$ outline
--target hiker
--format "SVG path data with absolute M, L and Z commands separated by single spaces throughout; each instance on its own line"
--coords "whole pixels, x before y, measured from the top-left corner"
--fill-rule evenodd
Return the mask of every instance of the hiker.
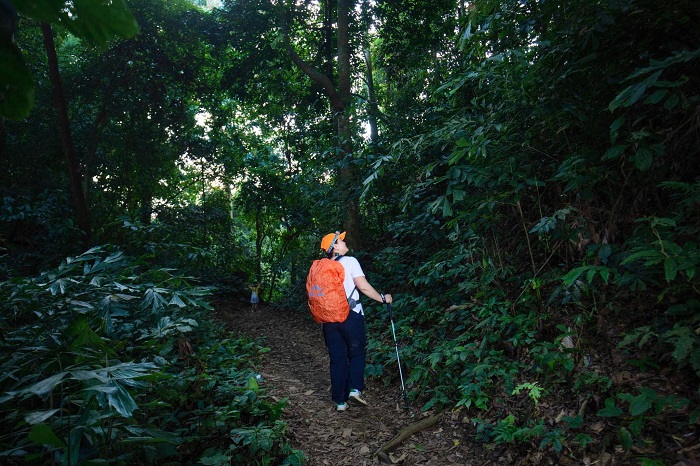
M 331 259 L 337 258 L 342 265 L 345 272 L 343 285 L 351 306 L 354 304 L 345 321 L 325 323 L 322 324 L 324 338 L 330 357 L 330 374 L 332 389 L 332 399 L 336 404 L 337 412 L 344 412 L 348 407 L 348 401 L 359 406 L 366 406 L 367 402 L 363 399 L 366 346 L 366 336 L 363 306 L 359 301 L 360 295 L 358 290 L 368 297 L 380 303 L 391 304 L 393 297 L 389 294 L 380 294 L 368 282 L 357 259 L 346 255 L 348 248 L 344 240 L 347 232 L 324 235 L 320 246 Z
M 254 311 L 257 307 L 258 302 L 259 304 L 259 295 L 258 295 L 261 284 L 259 283 L 255 283 L 257 284 L 250 285 L 249 288 L 252 292 L 250 300 L 251 306 L 251 310 L 253 310 Z

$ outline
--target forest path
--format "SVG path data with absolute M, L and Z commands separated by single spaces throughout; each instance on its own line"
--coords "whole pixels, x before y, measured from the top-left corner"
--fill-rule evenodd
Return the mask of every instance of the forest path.
M 381 380 L 368 378 L 363 396 L 368 402 L 368 408 L 350 406 L 346 412 L 337 413 L 330 397 L 329 361 L 320 326 L 301 312 L 284 311 L 263 305 L 252 311 L 250 304 L 240 300 L 221 299 L 214 302 L 214 317 L 223 322 L 235 334 L 261 340 L 265 346 L 270 348 L 259 370 L 263 379 L 261 383 L 272 397 L 289 400 L 282 419 L 288 424 L 287 436 L 292 446 L 305 452 L 310 466 L 367 465 L 382 464 L 375 455 L 378 449 L 406 427 L 427 417 L 433 413 L 421 413 L 419 407 L 404 408 L 400 388 L 384 388 Z M 489 460 L 480 445 L 471 443 L 461 421 L 463 414 L 445 413 L 438 423 L 406 439 L 390 456 L 399 464 L 415 466 L 426 465 L 453 466 L 500 464 L 498 459 Z

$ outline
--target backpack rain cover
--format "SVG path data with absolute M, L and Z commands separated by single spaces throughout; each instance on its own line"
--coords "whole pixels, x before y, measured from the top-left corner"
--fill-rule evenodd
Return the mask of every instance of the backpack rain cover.
M 346 320 L 350 310 L 343 284 L 345 272 L 340 261 L 325 258 L 313 261 L 307 277 L 306 286 L 309 306 L 312 316 L 317 323 L 342 322 Z

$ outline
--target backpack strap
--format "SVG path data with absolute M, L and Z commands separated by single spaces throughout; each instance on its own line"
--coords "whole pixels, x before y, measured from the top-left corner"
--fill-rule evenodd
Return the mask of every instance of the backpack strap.
M 352 296 L 357 289 L 358 289 L 356 285 L 348 297 L 348 300 L 351 299 Z M 358 295 L 358 300 L 360 296 L 359 297 L 359 292 Z M 355 301 L 358 302 L 360 301 Z

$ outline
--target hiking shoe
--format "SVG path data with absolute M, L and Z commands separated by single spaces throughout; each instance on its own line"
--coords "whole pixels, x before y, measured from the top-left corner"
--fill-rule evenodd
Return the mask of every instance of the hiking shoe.
M 336 411 L 339 412 L 343 412 L 347 410 L 348 408 L 348 403 L 346 402 L 342 403 L 338 403 L 336 407 Z
M 358 390 L 351 390 L 349 394 L 349 401 L 358 406 L 367 406 L 367 402 L 361 397 L 361 392 Z

